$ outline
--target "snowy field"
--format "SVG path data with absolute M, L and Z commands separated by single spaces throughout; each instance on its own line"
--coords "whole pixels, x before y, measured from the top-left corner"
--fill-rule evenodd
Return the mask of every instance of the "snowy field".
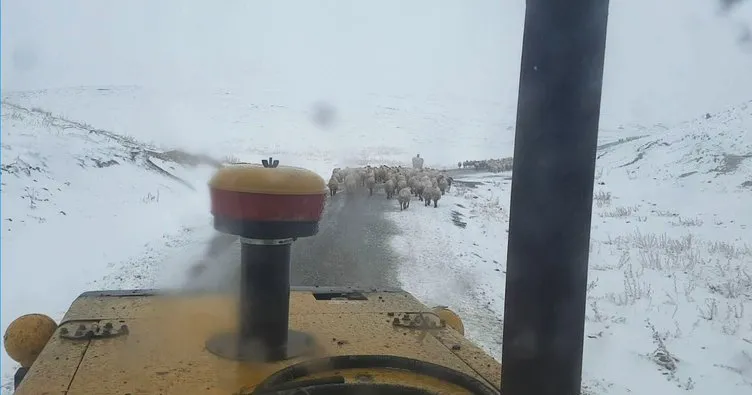
M 752 217 L 752 103 L 744 104 L 671 127 L 635 128 L 601 132 L 593 220 L 584 371 L 584 384 L 592 394 L 619 394 L 652 392 L 681 393 L 690 390 L 703 394 L 722 389 L 727 394 L 748 393 L 752 388 L 752 251 Z M 2 267 L 3 331 L 16 316 L 33 311 L 60 319 L 72 300 L 86 289 L 177 286 L 192 264 L 200 259 L 212 233 L 205 182 L 213 169 L 209 164 L 193 166 L 158 155 L 169 143 L 144 144 L 131 133 L 116 134 L 73 115 L 72 98 L 102 94 L 95 88 L 54 92 L 68 100 L 46 101 L 46 108 L 33 104 L 33 94 L 7 95 L 3 104 L 2 189 L 3 234 Z M 386 213 L 404 232 L 393 240 L 394 249 L 405 258 L 399 276 L 404 288 L 430 304 L 449 305 L 462 315 L 469 337 L 500 359 L 501 327 L 511 173 L 476 173 L 460 178 L 434 209 L 415 200 L 407 211 Z M 312 167 L 326 178 L 334 166 L 407 162 L 411 154 L 387 145 L 381 148 L 363 147 L 360 158 L 333 159 L 341 150 L 327 147 L 307 153 L 303 144 L 288 156 L 296 164 Z M 213 149 L 244 160 L 258 160 L 262 152 L 230 145 Z M 3 354 L 3 383 L 8 387 L 15 364 Z M 441 166 L 442 152 L 426 151 L 421 155 Z M 462 144 L 485 144 L 483 137 Z M 403 132 L 403 139 L 421 139 Z M 159 168 L 180 179 L 169 178 Z
M 752 387 L 752 283 L 752 102 L 669 128 L 623 131 L 619 139 L 604 134 L 598 156 L 593 212 L 583 382 L 588 394 L 694 393 L 748 394 Z M 437 209 L 411 205 L 409 214 L 397 212 L 390 215 L 405 231 L 393 244 L 413 264 L 403 266 L 402 278 L 406 288 L 428 302 L 453 305 L 468 324 L 467 334 L 500 360 L 503 299 L 511 173 L 486 173 L 464 178 L 440 200 Z

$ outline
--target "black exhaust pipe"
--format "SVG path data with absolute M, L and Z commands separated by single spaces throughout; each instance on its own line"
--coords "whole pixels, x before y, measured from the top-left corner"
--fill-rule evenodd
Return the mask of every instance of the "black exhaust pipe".
M 609 0 L 527 0 L 520 78 L 510 211 L 503 338 L 501 392 L 507 395 L 578 395 L 581 389 L 583 340 L 593 189 Z
M 280 160 L 262 160 L 263 167 L 236 165 L 221 168 L 210 180 L 211 203 L 215 229 L 223 233 L 239 236 L 242 244 L 241 257 L 240 292 L 238 319 L 239 327 L 237 331 L 214 334 L 205 343 L 207 350 L 221 357 L 236 360 L 274 362 L 297 357 L 309 351 L 314 345 L 314 338 L 309 334 L 289 329 L 291 244 L 298 238 L 312 236 L 317 233 L 326 198 L 326 185 L 323 179 L 313 171 L 292 167 L 278 167 Z

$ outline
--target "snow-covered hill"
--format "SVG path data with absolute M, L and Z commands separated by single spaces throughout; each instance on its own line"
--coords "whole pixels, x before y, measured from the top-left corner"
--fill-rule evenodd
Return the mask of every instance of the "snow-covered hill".
M 748 393 L 752 387 L 752 317 L 748 313 L 752 308 L 752 190 L 752 105 L 744 103 L 721 112 L 709 114 L 664 130 L 652 130 L 649 136 L 604 149 L 599 154 L 592 232 L 589 300 L 585 368 L 589 379 L 601 381 L 602 393 L 650 392 L 679 393 L 689 390 L 698 393 Z
M 750 186 L 752 165 L 752 149 L 750 143 L 752 131 L 749 119 L 752 111 L 752 100 L 714 114 L 707 113 L 700 117 L 669 128 L 661 126 L 643 130 L 643 138 L 635 138 L 620 142 L 623 146 L 616 143 L 602 147 L 599 157 L 602 166 L 621 169 L 630 174 L 652 177 L 662 181 L 678 182 L 682 185 L 725 192 L 727 187 L 732 187 L 729 192 Z
M 277 92 L 211 89 L 166 90 L 153 88 L 108 86 L 104 87 L 83 87 L 25 92 L 4 92 L 4 100 L 30 107 L 37 106 L 72 119 L 84 119 L 93 125 L 161 146 L 205 153 L 220 158 L 224 156 L 273 155 L 288 164 L 325 165 L 313 169 L 328 177 L 332 165 L 359 165 L 367 162 L 390 163 L 421 153 L 427 158 L 428 164 L 436 166 L 491 155 L 512 155 L 514 107 L 500 109 L 499 103 L 480 101 L 444 101 L 429 97 L 371 95 L 355 100 L 325 103 L 331 110 L 331 120 L 325 125 L 316 122 L 317 105 L 307 100 L 290 98 Z M 471 137 L 457 138 L 458 134 Z

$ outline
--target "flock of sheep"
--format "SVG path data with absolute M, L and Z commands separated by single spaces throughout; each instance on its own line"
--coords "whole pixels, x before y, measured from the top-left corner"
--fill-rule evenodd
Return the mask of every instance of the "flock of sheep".
M 335 168 L 328 183 L 331 196 L 335 196 L 341 189 L 347 194 L 354 194 L 360 189 L 367 189 L 371 197 L 375 188 L 383 186 L 388 200 L 396 197 L 402 211 L 407 209 L 413 197 L 417 197 L 419 201 L 423 201 L 425 206 L 429 206 L 433 201 L 433 205 L 436 209 L 438 202 L 444 193 L 450 190 L 453 179 L 439 170 L 418 167 L 410 168 L 383 165 L 375 167 L 369 166 L 353 168 Z
M 466 168 L 464 169 L 472 168 L 476 170 L 484 170 L 489 171 L 495 173 L 508 171 L 512 171 L 513 158 L 509 157 L 507 158 L 498 159 L 476 160 L 469 160 L 462 162 L 458 162 L 458 168 Z

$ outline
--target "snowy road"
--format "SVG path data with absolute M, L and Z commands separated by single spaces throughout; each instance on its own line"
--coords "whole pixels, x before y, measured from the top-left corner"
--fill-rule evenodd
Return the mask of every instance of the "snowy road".
M 384 218 L 384 212 L 391 210 L 399 210 L 395 200 L 387 200 L 382 191 L 374 191 L 374 196 L 361 195 L 349 196 L 342 193 L 338 194 L 328 202 L 317 235 L 300 239 L 293 244 L 291 280 L 292 285 L 323 286 L 392 287 L 397 286 L 396 267 L 398 259 L 389 244 L 389 239 L 399 231 L 391 222 Z M 240 245 L 234 236 L 217 235 L 214 244 L 216 252 L 213 259 L 206 259 L 205 271 L 190 281 L 187 287 L 232 289 L 237 284 L 240 256 Z
M 401 231 L 393 222 L 385 218 L 384 213 L 399 210 L 396 200 L 386 200 L 383 190 L 374 190 L 373 197 L 359 193 L 351 197 L 341 192 L 328 201 L 317 235 L 300 239 L 292 245 L 292 259 L 291 284 L 309 286 L 350 286 L 362 288 L 400 287 L 397 274 L 400 259 L 391 246 L 390 239 Z M 209 248 L 213 250 L 210 258 L 206 259 L 201 273 L 188 281 L 186 288 L 221 289 L 231 289 L 238 286 L 240 254 L 240 245 L 236 237 L 217 234 Z M 454 177 L 475 173 L 475 171 L 454 169 L 446 172 Z

